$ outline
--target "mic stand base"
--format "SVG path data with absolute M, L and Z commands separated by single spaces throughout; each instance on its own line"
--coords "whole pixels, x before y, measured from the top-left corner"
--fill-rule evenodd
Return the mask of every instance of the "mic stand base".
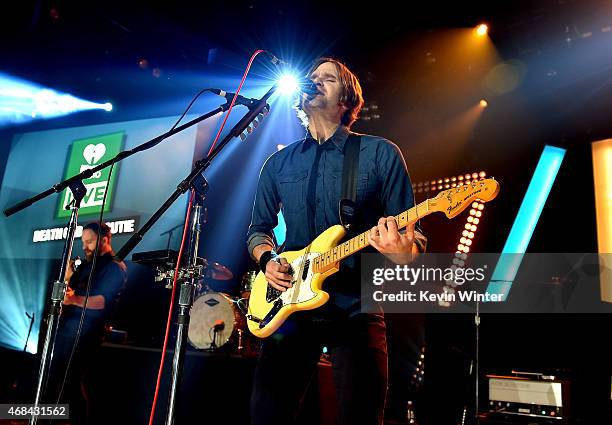
M 177 333 L 172 364 L 172 373 L 171 384 L 166 421 L 167 425 L 173 424 L 177 402 L 178 387 L 182 378 L 182 374 L 190 319 L 190 312 L 193 302 L 193 297 L 195 290 L 197 279 L 193 278 L 184 280 L 180 285 L 179 294 L 179 310 L 177 322 Z

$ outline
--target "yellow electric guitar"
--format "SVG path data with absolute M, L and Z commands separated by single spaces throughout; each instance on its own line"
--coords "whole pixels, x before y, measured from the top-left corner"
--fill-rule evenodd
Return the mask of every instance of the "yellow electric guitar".
M 285 252 L 279 255 L 288 261 L 293 270 L 292 287 L 283 292 L 269 286 L 264 274 L 259 272 L 253 284 L 248 306 L 247 319 L 249 329 L 256 337 L 265 338 L 275 332 L 292 313 L 302 310 L 312 310 L 325 304 L 329 298 L 329 294 L 321 289 L 325 279 L 339 270 L 339 262 L 369 245 L 367 231 L 338 245 L 347 232 L 342 225 L 334 225 L 323 232 L 309 245 L 302 250 Z M 499 191 L 499 183 L 495 180 L 490 178 L 471 182 L 441 192 L 435 197 L 424 201 L 395 217 L 400 229 L 433 212 L 444 212 L 448 218 L 454 218 L 476 200 L 487 202 L 495 198 Z

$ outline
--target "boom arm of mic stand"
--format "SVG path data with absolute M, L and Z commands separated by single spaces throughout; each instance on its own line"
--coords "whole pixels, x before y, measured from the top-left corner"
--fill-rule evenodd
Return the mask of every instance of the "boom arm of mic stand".
M 117 252 L 115 258 L 123 260 L 142 239 L 146 233 L 174 202 L 181 195 L 187 191 L 191 186 L 194 179 L 200 174 L 207 169 L 211 162 L 231 139 L 240 135 L 246 128 L 265 108 L 269 108 L 267 101 L 269 97 L 273 94 L 277 87 L 275 84 L 265 95 L 250 108 L 248 113 L 241 119 L 206 158 L 198 160 L 190 174 L 177 186 L 177 188 L 163 204 L 143 226 L 138 232 L 134 233 L 130 239 Z
M 197 123 L 228 109 L 230 103 L 226 103 L 212 111 L 161 135 L 154 138 L 130 150 L 123 151 L 119 153 L 114 157 L 90 169 L 85 170 L 79 174 L 69 178 L 54 185 L 50 188 L 32 197 L 19 202 L 16 204 L 7 208 L 3 211 L 4 215 L 8 217 L 28 207 L 34 203 L 54 193 L 59 193 L 72 183 L 81 180 L 81 181 L 90 177 L 96 172 L 124 159 L 136 153 L 146 150 L 155 146 L 165 139 Z

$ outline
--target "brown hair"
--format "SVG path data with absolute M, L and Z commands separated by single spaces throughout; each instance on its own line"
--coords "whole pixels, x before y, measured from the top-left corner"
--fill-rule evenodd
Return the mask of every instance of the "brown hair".
M 103 221 L 102 223 L 98 222 L 90 222 L 83 227 L 83 230 L 89 229 L 90 230 L 97 234 L 99 233 L 101 237 L 107 237 L 111 238 L 112 234 L 110 227 L 105 223 Z
M 330 57 L 320 57 L 314 61 L 307 74 L 308 78 L 321 64 L 329 62 L 334 64 L 338 73 L 341 86 L 341 93 L 339 101 L 347 108 L 341 118 L 341 124 L 350 128 L 357 119 L 364 103 L 361 86 L 357 77 L 349 69 L 345 64 L 338 60 Z M 304 124 L 306 116 L 301 109 L 297 112 Z

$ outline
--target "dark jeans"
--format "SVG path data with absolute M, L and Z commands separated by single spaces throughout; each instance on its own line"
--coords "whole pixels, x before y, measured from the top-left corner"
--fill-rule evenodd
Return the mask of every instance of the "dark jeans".
M 70 423 L 74 425 L 92 423 L 91 418 L 87 387 L 88 370 L 97 362 L 95 355 L 101 343 L 101 333 L 97 326 L 93 328 L 87 321 L 84 324 L 78 346 L 72 359 L 69 372 L 64 383 L 64 378 L 73 346 L 79 321 L 73 320 L 60 321 L 60 325 L 55 343 L 50 373 L 45 394 L 46 403 L 56 403 L 61 390 L 62 394 L 60 403 L 69 404 L 70 418 Z
M 351 318 L 343 317 L 330 320 L 315 320 L 306 312 L 295 314 L 272 336 L 264 340 L 260 357 L 256 368 L 251 403 L 252 425 L 287 425 L 294 422 L 299 412 L 300 406 L 320 358 L 322 345 L 327 345 L 331 356 L 337 402 L 338 423 L 342 425 L 382 425 L 387 385 L 387 355 L 386 328 L 383 316 L 368 314 L 359 314 Z

